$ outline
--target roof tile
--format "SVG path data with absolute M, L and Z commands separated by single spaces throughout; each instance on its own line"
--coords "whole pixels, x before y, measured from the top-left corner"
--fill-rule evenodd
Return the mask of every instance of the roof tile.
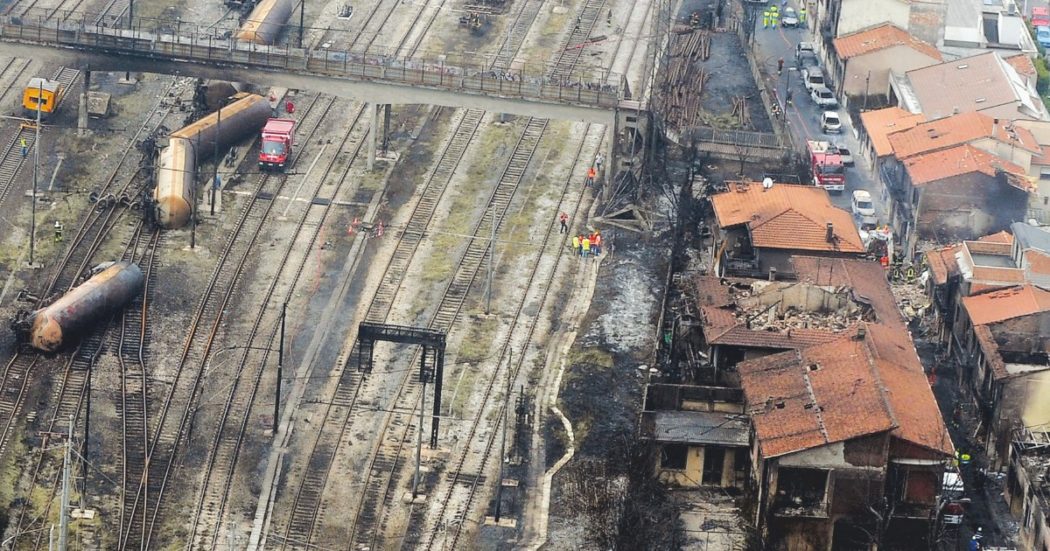
M 973 324 L 980 325 L 994 323 L 1043 311 L 1050 310 L 1050 293 L 1032 285 L 1026 284 L 974 295 L 963 297 L 962 302 Z
M 904 164 L 913 185 L 920 186 L 962 175 L 978 172 L 993 178 L 1002 171 L 1017 177 L 1007 179 L 1012 184 L 1027 189 L 1024 168 L 967 144 L 915 156 L 905 160 Z
M 888 23 L 862 30 L 836 38 L 833 43 L 840 59 L 849 59 L 896 46 L 906 46 L 939 62 L 942 60 L 942 56 L 935 46 L 914 37 L 904 30 L 894 25 Z
M 1001 142 L 1019 147 L 1037 154 L 1042 151 L 1032 132 L 1017 125 L 1008 129 L 1008 124 L 1004 121 L 996 123 L 994 118 L 982 113 L 972 111 L 918 124 L 911 128 L 890 134 L 888 140 L 895 156 L 902 160 L 915 155 L 952 147 L 980 139 L 993 137 Z
M 713 196 L 712 203 L 720 227 L 727 228 L 744 224 L 748 225 L 753 246 L 760 248 L 786 249 L 851 253 L 861 253 L 865 251 L 850 213 L 834 206 L 830 201 L 825 190 L 812 186 L 777 184 L 768 189 L 757 183 L 744 184 L 734 184 L 730 190 Z M 826 238 L 826 226 L 828 222 L 832 224 L 834 238 L 830 243 Z
M 872 142 L 876 155 L 880 157 L 892 154 L 894 152 L 889 140 L 889 135 L 896 132 L 900 132 L 911 128 L 925 121 L 925 117 L 921 113 L 915 114 L 895 106 L 861 113 L 861 119 L 865 130 Z

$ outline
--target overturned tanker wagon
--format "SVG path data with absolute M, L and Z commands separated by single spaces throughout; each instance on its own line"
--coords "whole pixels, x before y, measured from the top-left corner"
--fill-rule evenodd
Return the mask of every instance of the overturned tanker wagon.
M 160 153 L 154 195 L 154 214 L 157 224 L 166 229 L 176 229 L 185 226 L 190 218 L 194 201 L 196 168 L 197 163 L 211 156 L 216 148 L 225 148 L 243 138 L 258 133 L 271 115 L 271 107 L 266 99 L 256 94 L 243 94 L 233 103 L 171 134 L 168 145 Z
M 142 271 L 136 264 L 123 261 L 100 265 L 94 269 L 95 275 L 47 306 L 33 312 L 20 312 L 12 324 L 20 344 L 24 344 L 45 352 L 53 352 L 89 332 L 110 316 L 124 308 L 142 292 L 144 280 Z

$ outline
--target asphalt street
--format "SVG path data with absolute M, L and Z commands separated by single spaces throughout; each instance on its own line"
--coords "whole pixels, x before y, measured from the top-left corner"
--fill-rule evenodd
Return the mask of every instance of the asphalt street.
M 820 125 L 820 116 L 823 110 L 813 102 L 803 84 L 794 56 L 796 44 L 801 41 L 815 42 L 818 38 L 812 29 L 805 27 L 786 29 L 782 27 L 762 29 L 760 16 L 754 39 L 755 55 L 770 82 L 776 81 L 777 96 L 782 106 L 788 89 L 792 91 L 792 105 L 786 107 L 788 126 L 797 143 L 804 146 L 806 140 L 824 140 L 847 146 L 853 154 L 855 166 L 847 167 L 845 193 L 830 195 L 833 203 L 849 211 L 851 194 L 855 190 L 865 190 L 872 194 L 879 223 L 886 223 L 889 210 L 888 196 L 883 191 L 883 187 L 872 172 L 872 168 L 865 157 L 859 154 L 859 145 L 853 125 L 844 109 L 837 109 L 842 121 L 842 132 L 838 134 L 823 134 Z M 778 59 L 784 59 L 784 69 L 781 75 L 777 75 Z M 799 3 L 791 0 L 787 5 L 799 9 Z

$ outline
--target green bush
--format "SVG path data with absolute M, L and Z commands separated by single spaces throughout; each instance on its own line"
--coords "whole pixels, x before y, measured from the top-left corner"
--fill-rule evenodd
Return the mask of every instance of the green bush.
M 1036 59 L 1034 64 L 1036 69 L 1037 75 L 1036 90 L 1041 95 L 1046 95 L 1050 86 L 1050 67 L 1048 67 L 1046 59 L 1041 56 Z

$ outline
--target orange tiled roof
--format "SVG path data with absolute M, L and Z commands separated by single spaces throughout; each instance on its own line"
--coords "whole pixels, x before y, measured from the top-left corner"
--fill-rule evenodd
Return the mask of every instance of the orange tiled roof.
M 1036 69 L 1030 57 L 1025 54 L 1019 54 L 1004 58 L 1004 60 L 1016 70 L 1021 76 L 1035 76 L 1037 73 Z
M 1008 121 L 1000 120 L 997 124 L 994 118 L 980 112 L 967 112 L 916 125 L 912 128 L 894 133 L 887 137 L 896 157 L 902 160 L 915 155 L 952 147 L 984 138 L 993 138 L 1037 154 L 1042 151 L 1032 132 L 1017 125 L 1007 131 Z
M 895 46 L 906 46 L 939 62 L 942 61 L 942 56 L 935 46 L 914 37 L 907 32 L 892 24 L 887 23 L 875 27 L 845 35 L 834 39 L 834 46 L 840 59 L 848 59 Z
M 760 248 L 787 249 L 831 252 L 862 253 L 864 249 L 851 215 L 847 212 L 832 205 L 825 190 L 812 186 L 777 184 L 767 190 L 758 183 L 746 184 L 736 184 L 728 191 L 712 196 L 712 203 L 720 227 L 725 228 L 747 224 L 753 246 Z M 826 238 L 826 224 L 830 222 L 833 228 L 833 238 L 830 243 Z
M 1040 146 L 1040 153 L 1032 157 L 1031 163 L 1034 165 L 1045 166 L 1050 165 L 1050 146 Z
M 971 296 L 963 297 L 962 302 L 973 324 L 978 325 L 994 323 L 1043 311 L 1050 310 L 1050 293 L 1032 285 L 1027 284 L 997 290 Z
M 834 342 L 742 362 L 737 366 L 763 457 L 775 457 L 825 445 L 892 430 L 895 437 L 950 456 L 953 449 L 935 401 L 908 335 L 902 326 L 896 327 L 864 323 L 865 333 L 862 337 L 854 330 Z
M 989 325 L 975 325 L 974 330 L 976 340 L 985 357 L 991 365 L 994 380 L 999 380 L 1008 376 L 1005 364 L 999 350 L 998 344 L 995 340 Z
M 920 186 L 956 176 L 978 172 L 994 178 L 1000 171 L 1011 174 L 1021 180 L 1026 174 L 1020 166 L 967 144 L 911 157 L 905 160 L 904 164 L 913 185 Z M 1018 182 L 1017 188 L 1026 185 Z M 1015 179 L 1009 179 L 1013 185 Z
M 889 287 L 886 277 L 886 270 L 873 260 L 817 257 L 794 255 L 789 259 L 799 281 L 819 285 L 840 287 L 844 286 L 852 289 L 853 299 L 871 305 L 879 323 L 903 326 L 903 319 L 896 301 Z
M 1050 255 L 1034 249 L 1030 249 L 1025 252 L 1026 272 L 1030 274 L 1050 275 Z
M 893 154 L 893 149 L 889 140 L 889 134 L 909 129 L 925 121 L 925 116 L 920 113 L 916 114 L 897 107 L 890 107 L 882 109 L 860 113 L 864 128 L 871 140 L 877 157 Z

